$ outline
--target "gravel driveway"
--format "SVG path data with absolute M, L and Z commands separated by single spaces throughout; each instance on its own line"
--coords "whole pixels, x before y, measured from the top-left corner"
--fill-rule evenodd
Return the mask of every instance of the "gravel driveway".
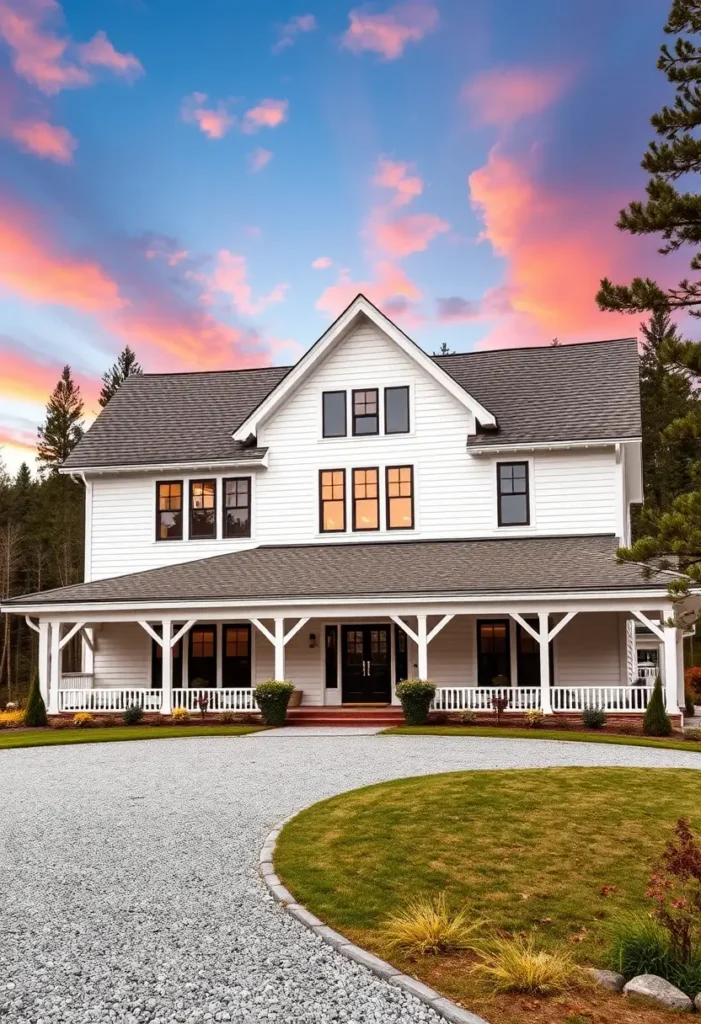
M 701 767 L 699 754 L 630 747 L 523 740 L 314 734 L 298 730 L 237 738 L 196 738 L 0 751 L 0 1019 L 3 1024 L 206 1021 L 385 1024 L 440 1021 L 431 1010 L 337 954 L 289 916 L 269 896 L 257 875 L 258 852 L 269 829 L 295 810 L 330 795 L 385 779 L 452 770 L 580 765 Z

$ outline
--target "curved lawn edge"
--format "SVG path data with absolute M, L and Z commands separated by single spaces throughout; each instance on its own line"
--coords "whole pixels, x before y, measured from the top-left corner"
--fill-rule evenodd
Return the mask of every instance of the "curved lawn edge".
M 425 736 L 486 737 L 538 740 L 549 740 L 648 747 L 663 749 L 681 750 L 693 753 L 701 753 L 701 744 L 692 741 L 659 739 L 641 736 L 632 736 L 616 734 L 603 734 L 558 730 L 503 728 L 487 726 L 429 726 L 397 726 L 382 730 L 381 735 L 420 735 Z
M 274 856 L 278 838 L 284 827 L 301 814 L 326 800 L 313 802 L 282 821 L 267 836 L 259 854 L 259 872 L 264 883 L 275 900 L 280 903 L 283 909 L 340 954 L 366 968 L 382 980 L 401 989 L 453 1024 L 490 1024 L 485 1019 L 465 1009 L 418 980 L 399 971 L 388 962 L 352 943 L 344 936 L 327 925 L 319 918 L 297 902 L 276 873 L 274 862 Z M 381 786 L 386 783 L 374 783 Z
M 211 736 L 243 736 L 265 730 L 265 726 L 254 726 L 195 725 L 191 726 L 132 726 L 63 730 L 30 730 L 26 731 L 4 730 L 0 733 L 0 750 L 43 746 L 64 745 L 158 739 Z

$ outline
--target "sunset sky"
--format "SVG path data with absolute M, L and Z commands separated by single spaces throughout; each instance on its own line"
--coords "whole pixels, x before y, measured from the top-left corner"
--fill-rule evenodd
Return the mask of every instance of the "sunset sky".
M 636 334 L 639 319 L 598 312 L 593 298 L 602 275 L 626 282 L 634 273 L 669 274 L 652 241 L 624 237 L 613 227 L 618 209 L 644 192 L 640 159 L 651 134 L 648 117 L 669 97 L 669 86 L 655 64 L 670 0 L 422 0 L 354 6 L 349 0 L 258 0 L 0 0 L 0 447 L 11 471 L 31 454 L 47 397 L 66 361 L 82 387 L 89 418 L 96 412 L 100 376 L 127 342 L 148 372 L 293 363 L 358 291 L 363 291 L 430 352 L 444 342 L 456 350 L 590 340 Z

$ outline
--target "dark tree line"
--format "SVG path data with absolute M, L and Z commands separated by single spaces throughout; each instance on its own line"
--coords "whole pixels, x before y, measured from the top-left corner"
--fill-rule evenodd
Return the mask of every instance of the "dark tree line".
M 58 468 L 82 437 L 84 408 L 80 390 L 73 381 L 70 367 L 66 365 L 47 403 L 45 420 L 38 430 L 37 451 L 38 473 L 33 474 L 25 462 L 12 478 L 0 458 L 0 600 L 25 593 L 73 584 L 83 580 L 84 536 L 84 488 L 81 481 L 58 472 Z M 2 615 L 0 619 L 0 704 L 25 697 L 37 668 L 37 635 L 20 616 Z M 127 347 L 103 377 L 100 405 L 104 407 L 128 375 L 142 372 L 133 352 Z M 77 649 L 68 655 L 77 657 Z

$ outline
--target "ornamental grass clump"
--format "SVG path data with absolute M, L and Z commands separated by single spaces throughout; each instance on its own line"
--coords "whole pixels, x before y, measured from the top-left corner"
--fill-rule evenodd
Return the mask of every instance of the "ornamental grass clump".
M 643 732 L 649 736 L 669 736 L 672 731 L 671 722 L 665 708 L 661 678 L 657 675 L 652 694 L 643 721 Z
M 384 935 L 389 948 L 412 954 L 427 955 L 454 952 L 470 948 L 474 941 L 473 934 L 484 925 L 484 920 L 470 921 L 467 908 L 454 912 L 449 909 L 445 893 L 434 898 L 424 897 L 409 902 L 403 910 L 390 916 L 385 922 Z
M 288 705 L 295 688 L 293 683 L 285 681 L 269 680 L 256 686 L 253 692 L 254 698 L 260 709 L 263 723 L 270 726 L 280 726 L 284 725 Z
M 38 675 L 34 674 L 32 680 L 26 706 L 24 711 L 23 724 L 28 727 L 46 727 L 48 723 L 47 714 L 45 704 L 39 688 L 39 684 Z
M 534 936 L 520 936 L 509 938 L 497 937 L 474 949 L 480 961 L 472 968 L 473 975 L 483 979 L 495 992 L 522 992 L 540 995 L 551 995 L 571 987 L 582 978 L 581 971 L 568 950 L 547 951 L 536 947 Z
M 177 707 L 172 710 L 171 717 L 174 722 L 185 723 L 189 721 L 190 715 L 188 709 L 183 707 Z
M 428 721 L 429 710 L 435 696 L 436 688 L 435 684 L 429 680 L 415 679 L 406 679 L 397 685 L 396 692 L 401 702 L 405 719 L 407 725 L 414 726 L 425 725 Z

